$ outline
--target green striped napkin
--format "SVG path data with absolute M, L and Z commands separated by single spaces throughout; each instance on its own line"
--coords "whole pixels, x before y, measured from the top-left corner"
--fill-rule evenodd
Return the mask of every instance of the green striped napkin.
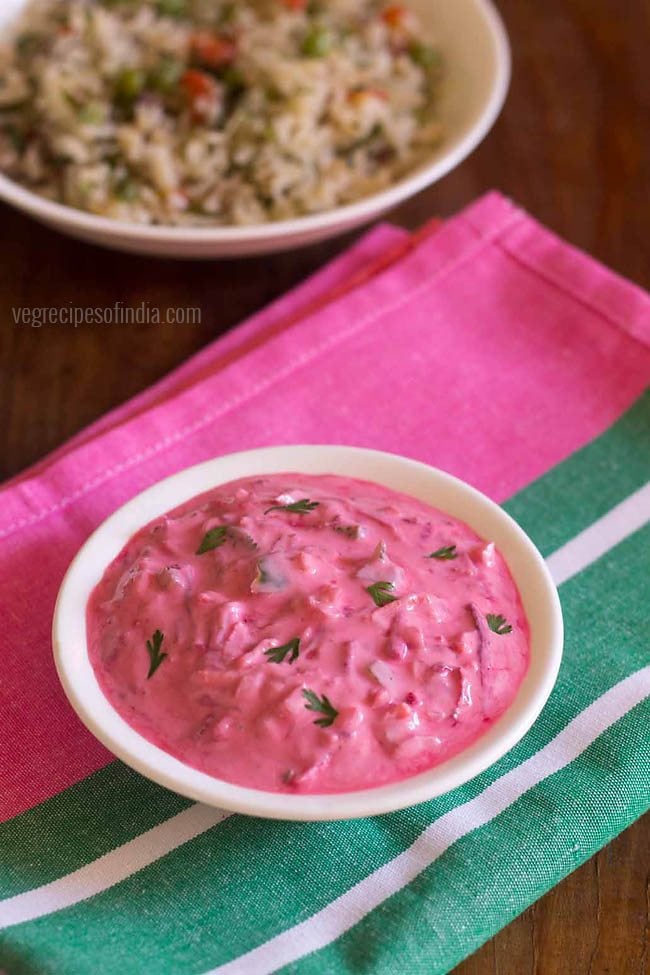
M 0 828 L 4 865 L 0 917 L 9 927 L 1 943 L 0 958 L 9 973 L 217 972 L 230 975 L 283 970 L 296 973 L 357 972 L 446 972 L 650 807 L 650 690 L 648 588 L 650 529 L 647 522 L 650 500 L 650 396 L 646 396 L 612 429 L 504 505 L 536 541 L 558 580 L 567 630 L 561 677 L 539 722 L 510 754 L 470 783 L 448 795 L 412 809 L 369 820 L 301 825 L 231 816 L 190 803 L 151 784 L 118 762 Z

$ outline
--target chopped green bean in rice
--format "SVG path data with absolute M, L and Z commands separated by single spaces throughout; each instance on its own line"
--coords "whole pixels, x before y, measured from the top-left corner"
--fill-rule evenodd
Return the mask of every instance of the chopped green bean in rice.
M 255 224 L 319 212 L 356 200 L 386 187 L 421 163 L 442 136 L 435 110 L 440 67 L 439 51 L 421 41 L 417 19 L 405 7 L 366 0 L 239 0 L 31 0 L 14 37 L 0 49 L 0 171 L 43 196 L 95 214 L 142 224 L 207 225 Z

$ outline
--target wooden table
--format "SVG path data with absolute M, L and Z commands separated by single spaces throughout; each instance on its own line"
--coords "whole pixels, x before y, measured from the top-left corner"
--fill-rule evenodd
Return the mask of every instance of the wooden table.
M 237 262 L 184 264 L 109 253 L 63 238 L 6 208 L 0 208 L 0 479 L 13 475 L 100 415 L 154 381 L 212 339 L 307 275 L 350 243 L 350 236 L 293 254 Z M 510 96 L 500 121 L 483 146 L 451 175 L 392 214 L 391 219 L 411 229 L 433 214 L 449 215 L 487 189 L 498 186 L 558 233 L 640 284 L 650 286 L 647 238 L 650 220 L 650 4 L 644 0 L 503 0 L 499 2 L 514 44 L 514 78 Z M 645 817 L 521 916 L 456 971 L 460 975 L 646 975 L 650 970 L 649 868 L 650 816 Z M 145 300 L 158 307 L 201 305 L 204 323 L 198 327 L 72 327 L 25 328 L 14 325 L 11 307 L 65 305 L 108 306 L 118 299 L 133 305 Z

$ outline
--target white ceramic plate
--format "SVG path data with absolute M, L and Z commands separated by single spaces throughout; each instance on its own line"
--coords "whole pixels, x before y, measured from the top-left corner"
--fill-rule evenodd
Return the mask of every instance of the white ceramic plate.
M 559 598 L 543 559 L 526 534 L 499 506 L 465 483 L 441 471 L 404 457 L 360 448 L 337 446 L 291 446 L 263 448 L 221 457 L 183 471 L 152 486 L 109 517 L 87 541 L 70 566 L 60 590 L 54 616 L 53 641 L 57 669 L 66 694 L 83 722 L 109 749 L 137 771 L 172 790 L 201 802 L 252 815 L 297 820 L 343 819 L 385 813 L 438 796 L 471 779 L 506 753 L 526 732 L 540 713 L 556 680 L 562 652 L 563 628 Z M 290 471 L 339 474 L 374 481 L 409 494 L 442 509 L 469 524 L 482 537 L 494 541 L 506 559 L 520 591 L 531 629 L 531 664 L 512 706 L 482 738 L 457 756 L 431 770 L 397 783 L 368 790 L 326 795 L 298 795 L 260 791 L 228 783 L 194 769 L 147 741 L 120 716 L 101 691 L 88 657 L 85 616 L 87 600 L 108 564 L 117 556 L 129 538 L 149 521 L 211 487 L 245 476 Z
M 76 237 L 121 250 L 179 258 L 209 258 L 270 253 L 309 244 L 338 234 L 367 222 L 441 178 L 461 162 L 485 136 L 498 116 L 507 92 L 510 75 L 510 52 L 506 33 L 501 20 L 490 0 L 408 0 L 409 6 L 418 11 L 424 26 L 424 34 L 440 45 L 445 57 L 446 75 L 440 98 L 440 116 L 445 129 L 445 138 L 426 164 L 388 188 L 358 202 L 315 215 L 273 223 L 242 227 L 190 228 L 144 227 L 93 215 L 43 199 L 0 174 L 0 198 L 48 225 Z M 8 33 L 14 20 L 28 0 L 0 0 L 0 32 Z

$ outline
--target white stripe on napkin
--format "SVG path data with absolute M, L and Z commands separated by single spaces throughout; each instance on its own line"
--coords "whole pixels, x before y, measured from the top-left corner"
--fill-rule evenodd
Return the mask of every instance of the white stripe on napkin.
M 547 558 L 547 563 L 557 587 L 579 572 L 642 527 L 650 520 L 650 482 L 625 499 Z
M 34 919 L 76 904 L 117 884 L 227 818 L 231 814 L 208 806 L 196 804 L 97 859 L 61 878 L 31 890 L 0 901 L 0 929 Z

